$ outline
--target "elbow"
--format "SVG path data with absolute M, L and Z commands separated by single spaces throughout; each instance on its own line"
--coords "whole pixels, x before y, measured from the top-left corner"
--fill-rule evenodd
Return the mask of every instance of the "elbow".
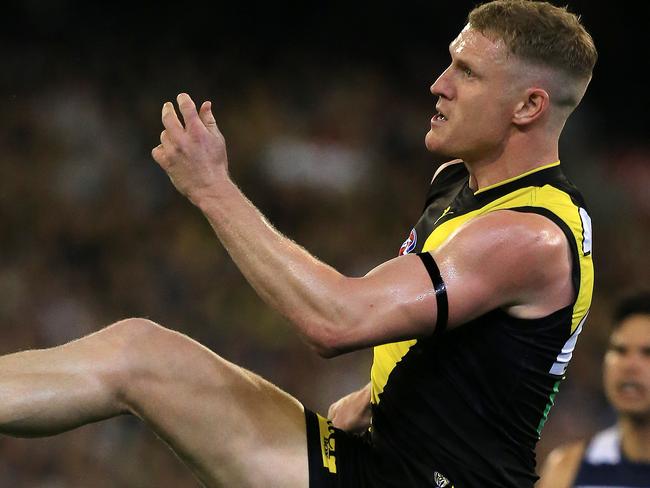
M 331 359 L 340 355 L 344 352 L 336 341 L 331 337 L 326 334 L 319 334 L 318 336 L 309 338 L 309 346 L 321 357 L 327 359 Z
M 321 357 L 327 359 L 331 359 L 337 357 L 342 353 L 338 349 L 318 344 L 310 344 L 311 348 Z
M 358 300 L 351 303 L 350 293 L 338 293 L 334 299 L 330 301 L 326 311 L 321 310 L 313 310 L 309 313 L 300 314 L 293 317 L 294 323 L 301 332 L 309 345 L 319 356 L 329 359 L 346 353 L 359 347 L 358 339 L 359 331 L 358 324 L 364 319 L 354 305 Z
M 341 339 L 343 335 L 339 329 L 327 325 L 319 324 L 318 326 L 311 328 L 312 332 L 305 335 L 309 345 L 318 355 L 326 359 L 330 359 L 338 356 L 347 351 L 344 344 Z

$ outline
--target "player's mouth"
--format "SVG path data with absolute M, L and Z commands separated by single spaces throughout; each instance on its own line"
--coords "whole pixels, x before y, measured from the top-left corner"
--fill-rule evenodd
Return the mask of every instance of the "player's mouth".
M 447 119 L 446 115 L 439 111 L 431 118 L 431 123 L 434 124 L 438 125 L 447 122 L 448 119 Z
M 617 393 L 622 396 L 628 398 L 637 398 L 642 397 L 645 393 L 645 387 L 641 384 L 637 382 L 633 381 L 623 381 L 618 383 L 616 389 Z

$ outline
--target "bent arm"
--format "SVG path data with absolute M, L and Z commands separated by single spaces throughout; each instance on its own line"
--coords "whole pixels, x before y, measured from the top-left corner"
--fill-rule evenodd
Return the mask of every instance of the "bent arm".
M 246 278 L 263 300 L 287 318 L 313 347 L 326 356 L 373 345 L 391 339 L 412 337 L 429 328 L 436 318 L 435 296 L 428 273 L 416 256 L 405 256 L 388 261 L 361 278 L 350 278 L 317 259 L 300 246 L 277 231 L 230 180 L 223 180 L 214 190 L 214 194 L 201 200 L 198 205 L 229 254 Z
M 347 277 L 318 260 L 301 247 L 275 230 L 229 178 L 224 139 L 217 128 L 208 103 L 204 103 L 198 113 L 188 95 L 179 95 L 179 104 L 186 126 L 181 125 L 171 104 L 165 104 L 163 111 L 165 130 L 161 135 L 162 144 L 153 150 L 154 159 L 165 169 L 176 187 L 201 209 L 228 252 L 251 285 L 266 302 L 286 317 L 320 354 L 328 356 L 387 342 L 432 334 L 437 321 L 437 304 L 431 278 L 417 255 L 400 256 L 382 264 L 362 278 Z M 449 326 L 454 327 L 498 307 L 510 307 L 519 314 L 530 315 L 549 313 L 570 302 L 570 266 L 567 243 L 561 231 L 550 221 L 540 216 L 499 211 L 470 221 L 432 253 L 447 289 L 449 304 Z
M 276 231 L 231 182 L 227 181 L 215 191 L 215 196 L 202 201 L 199 206 L 231 256 L 250 283 L 264 300 L 287 317 L 322 355 L 331 355 L 397 340 L 409 339 L 433 333 L 438 319 L 438 303 L 430 274 L 417 255 L 404 255 L 385 262 L 360 279 L 347 277 L 313 257 L 307 251 Z M 574 293 L 570 277 L 571 260 L 566 239 L 554 223 L 542 216 L 508 211 L 498 211 L 470 221 L 432 253 L 447 291 L 448 309 L 448 327 L 455 327 L 497 308 L 503 308 L 513 315 L 522 318 L 539 318 L 570 304 Z

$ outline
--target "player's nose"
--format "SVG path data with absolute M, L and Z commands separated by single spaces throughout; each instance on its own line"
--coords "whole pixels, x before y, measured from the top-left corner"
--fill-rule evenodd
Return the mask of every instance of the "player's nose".
M 449 76 L 449 72 L 450 68 L 447 68 L 435 81 L 430 87 L 430 92 L 434 95 L 439 97 L 443 97 L 448 99 L 452 98 L 453 94 L 453 88 L 450 81 Z

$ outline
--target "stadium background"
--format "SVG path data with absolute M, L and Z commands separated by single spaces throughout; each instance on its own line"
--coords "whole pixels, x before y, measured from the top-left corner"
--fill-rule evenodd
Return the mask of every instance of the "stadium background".
M 59 344 L 126 316 L 145 316 L 188 334 L 227 358 L 259 373 L 323 413 L 331 402 L 367 381 L 371 354 L 362 352 L 327 361 L 317 357 L 298 340 L 281 318 L 266 308 L 243 280 L 198 212 L 176 192 L 149 155 L 160 134 L 160 105 L 182 91 L 213 102 L 218 121 L 228 141 L 233 178 L 279 229 L 342 272 L 357 275 L 394 256 L 418 216 L 428 181 L 439 161 L 426 152 L 422 141 L 436 102 L 427 89 L 448 62 L 447 45 L 459 31 L 472 1 L 359 4 L 308 2 L 258 6 L 254 3 L 119 4 L 96 5 L 68 0 L 6 3 L 0 36 L 2 108 L 0 139 L 0 353 Z M 587 97 L 566 128 L 560 149 L 566 171 L 582 189 L 590 205 L 595 228 L 596 291 L 591 315 L 539 446 L 540 461 L 557 443 L 593 432 L 613 419 L 600 389 L 600 365 L 613 297 L 636 283 L 650 284 L 650 146 L 648 142 L 647 47 L 641 19 L 648 19 L 648 5 L 626 9 L 627 2 L 603 4 L 586 0 L 568 2 L 572 10 L 581 12 L 597 43 L 601 56 Z M 198 483 L 161 443 L 136 420 L 123 417 L 45 440 L 0 439 L 0 487 L 196 487 Z

